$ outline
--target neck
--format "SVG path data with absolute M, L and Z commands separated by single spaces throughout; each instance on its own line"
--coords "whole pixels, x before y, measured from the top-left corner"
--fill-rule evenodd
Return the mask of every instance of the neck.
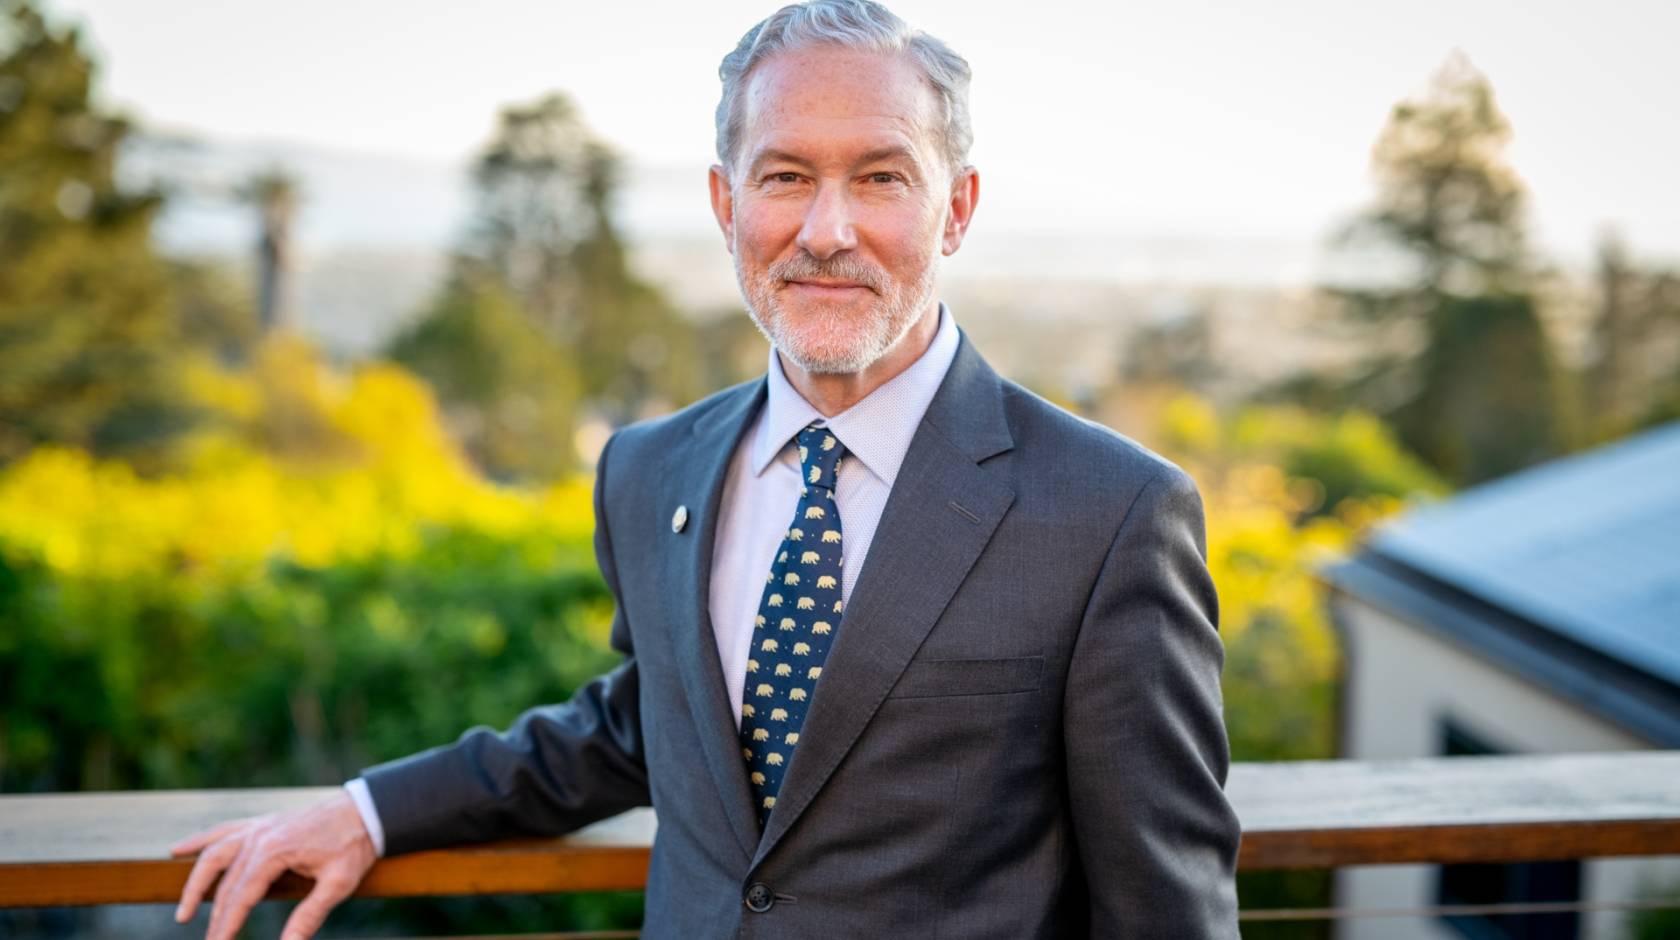
M 931 345 L 939 324 L 939 307 L 937 300 L 923 313 L 902 338 L 877 360 L 859 372 L 849 373 L 811 373 L 799 367 L 778 351 L 777 356 L 790 385 L 827 419 L 847 410 L 902 372 L 921 357 Z

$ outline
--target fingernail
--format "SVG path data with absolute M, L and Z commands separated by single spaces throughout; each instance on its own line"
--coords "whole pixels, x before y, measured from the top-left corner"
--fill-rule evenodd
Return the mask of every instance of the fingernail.
M 174 913 L 174 919 L 179 923 L 186 921 L 184 906 L 178 906 Z

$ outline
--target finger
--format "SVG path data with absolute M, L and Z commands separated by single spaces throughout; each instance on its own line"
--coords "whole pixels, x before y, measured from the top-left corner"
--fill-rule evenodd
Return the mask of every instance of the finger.
M 211 901 L 212 905 L 211 917 L 206 933 L 206 940 L 217 936 L 226 917 L 227 910 L 230 906 L 236 887 L 240 882 L 255 850 L 254 839 L 246 839 L 242 845 L 239 854 L 228 866 L 217 886 Z M 238 930 L 237 924 L 233 932 Z
M 232 940 L 256 904 L 263 900 L 272 884 L 287 868 L 284 862 L 270 854 L 253 851 L 246 854 L 257 856 L 245 864 L 238 880 L 231 890 L 226 901 L 217 898 L 215 917 L 220 919 L 219 927 L 215 919 L 206 940 Z
M 177 857 L 194 853 L 220 838 L 245 825 L 248 820 L 240 819 L 222 823 L 210 829 L 204 830 L 172 843 L 169 848 L 171 855 Z
M 210 885 L 237 855 L 242 844 L 241 840 L 231 839 L 217 843 L 198 857 L 183 888 L 182 894 L 175 915 L 177 922 L 185 922 L 193 916 Z
M 299 903 L 288 918 L 280 935 L 280 940 L 310 940 L 323 925 L 331 910 L 353 892 L 353 886 L 345 886 L 337 876 L 323 875 L 315 884 L 303 901 Z

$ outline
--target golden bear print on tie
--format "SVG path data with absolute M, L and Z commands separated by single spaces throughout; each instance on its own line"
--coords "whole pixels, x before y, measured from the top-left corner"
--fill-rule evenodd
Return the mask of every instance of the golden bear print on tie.
M 842 627 L 843 560 L 839 548 L 844 537 L 840 509 L 834 490 L 842 460 L 849 459 L 840 441 L 817 424 L 802 429 L 796 441 L 802 465 L 799 499 L 768 573 L 755 627 L 756 644 L 743 698 L 772 706 L 755 713 L 744 700 L 739 736 L 762 822 L 774 807 L 785 767 L 793 762 L 792 749 L 800 743 L 802 726 L 831 643 Z M 807 548 L 805 525 L 815 525 L 813 545 Z M 780 639 L 766 638 L 773 631 Z

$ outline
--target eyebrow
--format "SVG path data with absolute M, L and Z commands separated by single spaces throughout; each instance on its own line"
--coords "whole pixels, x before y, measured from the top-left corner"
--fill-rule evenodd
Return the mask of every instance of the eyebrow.
M 771 148 L 758 153 L 748 168 L 749 173 L 755 174 L 767 164 L 777 162 L 790 163 L 808 169 L 812 166 L 807 160 L 789 152 Z
M 766 164 L 778 162 L 787 163 L 807 169 L 814 168 L 810 161 L 791 152 L 771 148 L 760 152 L 749 165 L 748 174 L 757 174 Z M 900 145 L 891 145 L 866 152 L 854 162 L 854 166 L 859 167 L 892 159 L 904 159 L 915 165 L 915 157 L 909 149 Z

